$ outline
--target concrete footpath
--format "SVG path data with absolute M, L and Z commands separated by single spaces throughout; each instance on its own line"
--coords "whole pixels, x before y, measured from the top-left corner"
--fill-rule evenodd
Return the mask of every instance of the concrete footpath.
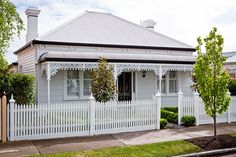
M 56 139 L 44 140 L 30 141 L 10 142 L 6 144 L 0 144 L 0 157 L 7 157 L 24 156 L 38 154 L 58 153 L 62 152 L 73 151 L 77 151 L 95 149 L 112 147 L 116 146 L 135 145 L 168 141 L 192 138 L 206 136 L 211 136 L 213 133 L 213 125 L 203 125 L 203 126 L 175 129 L 168 129 L 158 130 L 146 131 L 127 133 L 123 133 L 107 135 L 102 135 L 90 137 L 79 137 Z M 230 124 L 217 124 L 218 134 L 227 134 L 231 133 L 236 132 L 236 123 Z

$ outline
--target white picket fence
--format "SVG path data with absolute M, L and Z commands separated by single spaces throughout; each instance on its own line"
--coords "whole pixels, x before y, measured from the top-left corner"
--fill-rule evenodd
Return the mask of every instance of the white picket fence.
M 183 93 L 179 92 L 178 95 L 178 123 L 181 124 L 181 118 L 184 116 L 195 116 L 196 120 L 196 125 L 206 124 L 210 124 L 213 123 L 213 119 L 206 114 L 204 107 L 204 105 L 198 93 L 194 93 L 193 96 L 184 96 Z M 217 123 L 221 123 L 226 122 L 230 123 L 232 122 L 236 122 L 236 96 L 232 96 L 231 99 L 230 105 L 227 111 L 224 113 L 220 115 L 217 115 Z
M 9 115 L 10 122 L 9 125 L 9 137 L 10 141 L 22 140 L 43 139 L 78 136 L 86 136 L 102 134 L 106 134 L 137 131 L 145 130 L 160 129 L 160 97 L 157 96 L 150 100 L 124 101 L 121 102 L 115 101 L 104 103 L 95 102 L 93 98 L 86 102 L 56 103 L 58 104 L 20 105 L 14 103 L 14 100 L 10 100 Z

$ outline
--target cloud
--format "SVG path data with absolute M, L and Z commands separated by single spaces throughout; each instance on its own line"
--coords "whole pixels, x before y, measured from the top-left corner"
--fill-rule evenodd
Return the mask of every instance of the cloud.
M 212 19 L 212 20 L 214 23 L 223 24 L 229 25 L 236 24 L 236 10 L 233 6 L 233 8 L 231 8 L 225 12 L 215 18 Z

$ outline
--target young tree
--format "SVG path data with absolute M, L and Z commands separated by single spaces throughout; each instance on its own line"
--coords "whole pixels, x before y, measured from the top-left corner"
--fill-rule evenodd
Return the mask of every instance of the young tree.
M 19 36 L 21 31 L 23 30 L 23 22 L 16 10 L 16 8 L 13 3 L 12 3 L 8 0 L 1 0 L 0 3 L 0 53 L 4 54 L 6 49 L 9 45 L 10 40 L 12 40 L 15 34 Z
M 115 98 L 116 90 L 116 86 L 113 73 L 113 67 L 110 65 L 108 65 L 106 58 L 100 58 L 99 63 L 97 68 L 92 71 L 92 80 L 93 78 L 92 87 L 92 91 L 94 98 L 95 96 L 96 101 L 102 102 L 106 102 L 110 100 Z
M 203 44 L 201 37 L 198 37 L 197 42 L 198 40 L 198 45 L 196 48 L 198 57 L 196 62 L 194 66 L 194 75 L 197 81 L 197 88 L 203 101 L 205 108 L 206 113 L 213 118 L 214 122 L 214 135 L 216 138 L 216 120 L 217 114 L 221 114 L 227 110 L 230 102 L 230 97 L 226 94 L 227 92 L 229 80 L 230 77 L 227 71 L 223 69 L 223 65 L 226 61 L 226 58 L 222 54 L 224 40 L 221 35 L 217 33 L 217 28 L 213 28 L 210 32 L 208 36 L 204 39 L 205 53 L 202 52 L 201 48 Z

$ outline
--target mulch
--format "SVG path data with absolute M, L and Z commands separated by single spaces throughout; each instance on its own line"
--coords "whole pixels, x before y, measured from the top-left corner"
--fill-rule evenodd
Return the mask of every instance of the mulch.
M 188 142 L 193 143 L 193 144 L 198 146 L 204 150 L 206 150 L 206 151 L 219 149 L 230 148 L 236 147 L 236 137 L 233 137 L 229 135 L 218 135 L 216 139 L 215 140 L 214 136 L 202 137 L 185 140 Z

